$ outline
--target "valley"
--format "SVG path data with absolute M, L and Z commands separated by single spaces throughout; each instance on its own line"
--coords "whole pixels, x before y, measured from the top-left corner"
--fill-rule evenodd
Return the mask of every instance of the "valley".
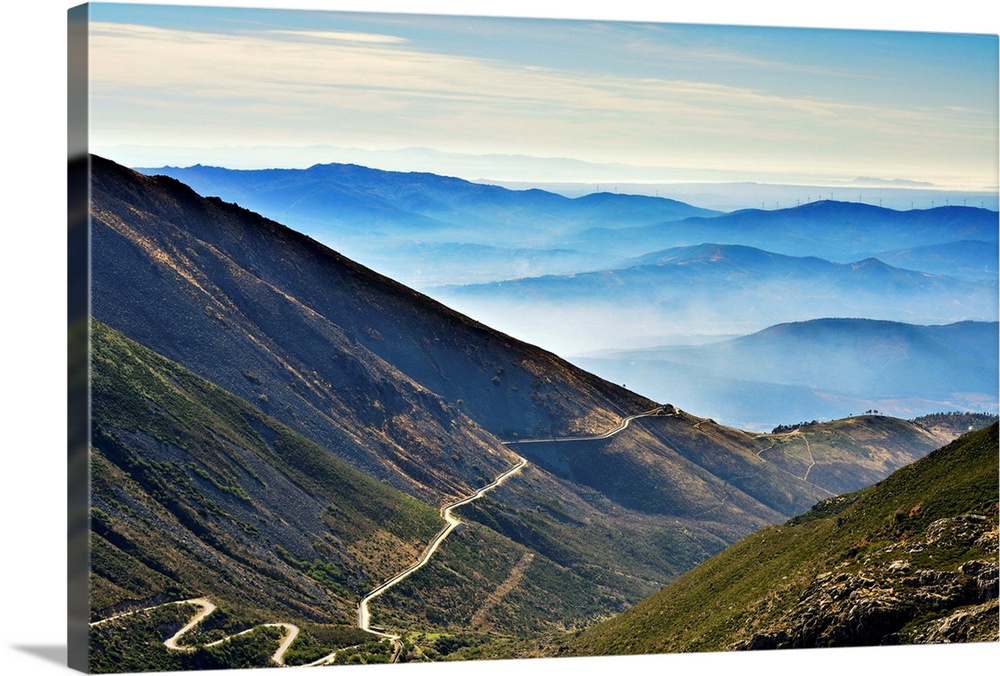
M 742 430 L 691 412 L 683 397 L 646 397 L 409 288 L 298 232 L 219 197 L 203 197 L 173 178 L 144 175 L 92 156 L 92 371 L 91 633 L 94 671 L 210 668 L 321 663 L 336 652 L 336 663 L 434 660 L 483 656 L 530 638 L 576 632 L 620 613 L 761 528 L 786 521 L 839 494 L 860 490 L 992 419 L 984 414 L 928 420 L 867 413 L 770 432 Z M 192 598 L 217 607 L 181 635 Z M 682 208 L 653 202 L 630 206 L 637 221 L 651 210 Z M 534 194 L 553 213 L 579 207 Z M 171 651 L 170 637 L 198 651 Z M 150 609 L 112 622 L 105 619 L 139 609 Z M 973 361 L 969 373 L 996 367 Z

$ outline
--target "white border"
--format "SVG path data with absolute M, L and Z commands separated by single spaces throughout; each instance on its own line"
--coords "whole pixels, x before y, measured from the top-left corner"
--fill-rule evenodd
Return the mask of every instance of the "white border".
M 5 35 L 2 41 L 5 161 L 1 164 L 3 208 L 0 218 L 3 359 L 2 400 L 3 563 L 2 580 L 3 651 L 0 666 L 4 673 L 23 675 L 65 673 L 58 648 L 65 645 L 66 569 L 65 256 L 65 76 L 66 10 L 77 3 L 50 0 L 20 0 L 5 7 Z M 158 4 L 177 4 L 542 17 L 614 19 L 681 22 L 998 33 L 998 10 L 991 1 L 955 0 L 945 3 L 901 3 L 870 0 L 843 0 L 818 11 L 812 3 L 759 0 L 752 2 L 709 0 L 663 6 L 644 0 L 585 1 L 509 0 L 505 3 L 450 0 L 271 0 L 162 1 Z M 640 674 L 724 671 L 740 675 L 793 673 L 809 676 L 888 672 L 917 676 L 1000 664 L 1000 643 L 971 646 L 824 650 L 775 653 L 692 655 L 518 662 L 516 669 L 526 675 L 627 671 Z M 403 669 L 412 674 L 503 674 L 514 665 L 499 663 L 465 663 L 438 665 L 340 667 L 365 676 Z M 215 672 L 215 674 L 246 674 L 250 671 Z

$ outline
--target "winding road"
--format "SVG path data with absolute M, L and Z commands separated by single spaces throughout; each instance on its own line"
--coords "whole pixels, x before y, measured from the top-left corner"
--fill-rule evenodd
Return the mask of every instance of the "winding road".
M 663 407 L 658 407 L 645 412 L 626 417 L 616 428 L 602 434 L 566 437 L 556 437 L 528 439 L 505 441 L 501 443 L 506 446 L 522 444 L 573 442 L 599 440 L 607 439 L 627 429 L 632 421 L 644 417 L 676 415 L 665 411 Z
M 206 598 L 201 597 L 165 603 L 119 614 L 91 623 L 91 628 L 139 613 L 171 605 L 188 604 L 198 606 L 199 610 L 191 620 L 173 635 L 162 643 L 169 650 L 188 653 L 196 651 L 199 647 L 178 645 L 179 640 L 216 610 L 217 606 Z M 223 644 L 237 637 L 248 634 L 262 627 L 274 627 L 284 629 L 285 635 L 280 645 L 270 658 L 277 666 L 285 666 L 284 655 L 298 636 L 300 630 L 298 626 L 287 623 L 265 623 L 206 644 L 200 647 L 211 647 Z M 306 666 L 316 666 L 332 663 L 338 651 L 335 651 Z
M 411 566 L 385 581 L 360 599 L 358 610 L 358 628 L 392 642 L 395 646 L 395 652 L 392 659 L 394 663 L 402 648 L 401 636 L 371 628 L 371 619 L 370 602 L 417 571 L 427 563 L 447 536 L 457 528 L 462 522 L 452 514 L 453 510 L 480 498 L 487 492 L 499 486 L 509 478 L 522 470 L 527 464 L 526 458 L 520 456 L 516 465 L 499 476 L 490 484 L 481 488 L 474 493 L 441 508 L 441 515 L 446 525 L 431 540 L 421 557 Z M 657 407 L 648 411 L 627 417 L 615 428 L 603 434 L 553 438 L 524 439 L 501 442 L 506 446 L 534 443 L 573 442 L 607 439 L 627 429 L 633 420 L 643 417 L 673 415 L 663 407 Z
M 443 506 L 439 513 L 446 524 L 430 541 L 421 556 L 414 564 L 381 583 L 360 599 L 357 614 L 357 625 L 359 629 L 389 641 L 396 647 L 391 662 L 396 661 L 402 649 L 401 636 L 371 628 L 370 602 L 401 582 L 428 563 L 441 544 L 462 522 L 453 514 L 453 510 L 477 500 L 490 491 L 502 485 L 506 480 L 520 472 L 528 463 L 527 458 L 517 455 L 518 461 L 514 466 L 501 474 L 491 483 L 480 488 L 470 495 Z M 200 597 L 191 599 L 165 603 L 119 614 L 91 623 L 90 626 L 96 626 L 142 612 L 170 605 L 187 604 L 198 606 L 199 610 L 193 618 L 172 636 L 163 642 L 167 649 L 182 652 L 193 652 L 197 647 L 177 645 L 180 639 L 208 617 L 217 607 L 208 598 Z M 615 428 L 603 434 L 554 438 L 525 439 L 502 442 L 506 446 L 521 444 L 556 442 L 572 442 L 607 439 L 627 429 L 633 420 L 643 417 L 673 415 L 662 406 L 648 411 L 627 417 Z M 267 623 L 217 640 L 204 646 L 209 647 L 221 644 L 262 627 L 277 627 L 285 630 L 284 639 L 270 659 L 277 665 L 285 666 L 284 655 L 298 636 L 300 630 L 296 625 L 285 623 Z M 341 648 L 305 666 L 319 666 L 333 663 Z
M 800 477 L 777 464 L 769 461 L 763 457 L 764 453 L 776 447 L 779 442 L 774 442 L 769 446 L 757 452 L 757 457 L 764 462 L 770 464 L 780 471 L 802 481 L 810 486 L 815 488 L 835 498 L 837 494 L 822 486 L 808 480 L 809 475 L 816 463 L 807 436 L 797 429 L 790 432 L 785 433 L 784 436 L 789 437 L 796 436 L 801 437 L 805 444 L 810 463 L 807 467 L 804 475 Z
M 452 514 L 453 510 L 481 498 L 485 493 L 499 486 L 512 476 L 520 472 L 528 464 L 525 458 L 518 456 L 519 460 L 513 467 L 500 475 L 491 483 L 479 489 L 472 494 L 442 507 L 440 513 L 446 525 L 432 538 L 421 557 L 411 566 L 385 581 L 360 599 L 358 610 L 358 628 L 391 641 L 396 648 L 392 661 L 396 660 L 401 650 L 400 636 L 384 632 L 371 628 L 371 615 L 369 605 L 371 601 L 402 581 L 427 564 L 431 557 L 449 534 L 455 530 L 462 522 Z

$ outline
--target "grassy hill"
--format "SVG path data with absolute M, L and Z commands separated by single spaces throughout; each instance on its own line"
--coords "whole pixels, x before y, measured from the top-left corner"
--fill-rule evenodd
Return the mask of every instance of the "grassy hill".
M 996 424 L 966 435 L 869 488 L 828 500 L 784 524 L 763 529 L 700 565 L 636 607 L 573 638 L 560 649 L 563 654 L 586 655 L 936 642 L 997 640 L 997 569 L 998 441 Z

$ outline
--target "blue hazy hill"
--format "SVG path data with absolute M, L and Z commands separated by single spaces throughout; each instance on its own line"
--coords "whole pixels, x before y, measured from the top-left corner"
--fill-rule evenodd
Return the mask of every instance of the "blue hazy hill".
M 780 423 L 841 417 L 874 409 L 896 416 L 913 416 L 939 410 L 968 410 L 997 411 L 998 347 L 1000 340 L 997 322 L 961 322 L 945 325 L 920 325 L 864 319 L 828 318 L 774 325 L 751 335 L 709 344 L 611 352 L 599 356 L 576 359 L 576 363 L 652 397 L 683 397 L 708 415 L 725 422 L 766 430 Z
M 293 224 L 304 222 L 378 232 L 409 233 L 437 229 L 444 224 L 459 230 L 463 242 L 499 244 L 512 242 L 512 236 L 534 238 L 600 224 L 610 227 L 655 223 L 697 216 L 711 216 L 720 213 L 668 199 L 601 193 L 573 199 L 539 189 L 516 190 L 423 172 L 393 172 L 347 164 L 319 164 L 306 169 L 235 170 L 206 166 L 146 168 L 139 171 L 148 175 L 162 174 L 181 180 L 202 195 L 218 196 L 271 217 L 278 216 Z
M 831 260 L 845 261 L 867 256 L 873 252 L 895 250 L 904 242 L 910 247 L 936 245 L 968 240 L 998 244 L 998 212 L 970 207 L 940 207 L 929 209 L 901 211 L 864 204 L 833 201 L 819 201 L 791 208 L 774 210 L 747 209 L 712 218 L 694 217 L 677 222 L 667 222 L 626 229 L 597 228 L 582 233 L 573 243 L 581 247 L 603 247 L 620 255 L 637 255 L 657 249 L 693 245 L 707 241 L 746 245 L 794 256 L 818 255 Z
M 429 292 L 441 301 L 496 327 L 565 355 L 579 355 L 598 350 L 633 348 L 652 345 L 675 344 L 694 334 L 746 335 L 775 324 L 822 317 L 862 317 L 918 324 L 947 324 L 965 320 L 994 321 L 999 317 L 996 280 L 968 280 L 894 267 L 872 258 L 841 264 L 815 256 L 789 256 L 742 245 L 701 244 L 658 251 L 626 261 L 623 267 L 574 274 L 546 275 L 491 283 L 442 286 Z
M 705 303 L 703 310 L 739 301 L 745 306 L 752 301 L 759 311 L 764 311 L 762 303 L 773 302 L 788 308 L 798 306 L 797 315 L 816 315 L 809 307 L 842 305 L 857 310 L 851 316 L 872 316 L 875 309 L 930 315 L 996 316 L 996 288 L 992 283 L 961 280 L 946 276 L 896 268 L 872 258 L 850 263 L 837 263 L 814 256 L 794 257 L 745 246 L 708 243 L 651 253 L 628 261 L 626 267 L 569 275 L 550 275 L 478 285 L 451 286 L 441 290 L 442 295 L 458 298 L 478 297 L 497 302 L 548 302 L 609 303 L 678 309 Z
M 605 267 L 619 261 L 601 249 L 582 249 L 565 245 L 577 232 L 599 226 L 614 229 L 722 213 L 667 199 L 604 192 L 573 199 L 540 189 L 515 190 L 428 173 L 386 171 L 348 164 L 319 164 L 306 169 L 235 170 L 201 165 L 138 169 L 143 174 L 168 176 L 184 182 L 202 196 L 216 196 L 286 224 L 395 279 L 422 290 L 438 284 L 494 280 L 534 274 L 575 272 Z
M 880 252 L 873 255 L 891 265 L 938 274 L 944 274 L 965 279 L 996 279 L 998 272 L 998 246 L 996 242 L 991 242 L 972 240 L 963 240 L 940 244 L 919 246 Z

